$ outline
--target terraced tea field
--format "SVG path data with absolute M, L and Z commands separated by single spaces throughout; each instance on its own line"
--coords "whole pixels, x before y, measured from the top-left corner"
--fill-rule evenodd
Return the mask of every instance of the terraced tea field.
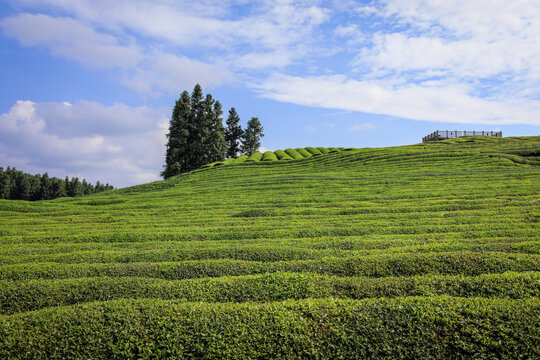
M 302 358 L 318 359 L 381 358 L 540 358 L 540 137 L 507 138 L 467 137 L 439 142 L 389 148 L 355 149 L 331 148 L 316 155 L 307 149 L 289 149 L 236 159 L 162 181 L 81 198 L 66 198 L 40 202 L 0 201 L 0 358 L 203 358 L 207 359 Z

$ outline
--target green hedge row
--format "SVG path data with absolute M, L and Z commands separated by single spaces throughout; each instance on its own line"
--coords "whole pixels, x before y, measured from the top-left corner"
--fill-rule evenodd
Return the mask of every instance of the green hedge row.
M 535 254 L 540 253 L 540 241 L 526 238 L 463 239 L 458 234 L 446 234 L 444 244 L 436 239 L 429 239 L 424 235 L 378 235 L 366 237 L 342 237 L 292 238 L 288 237 L 280 238 L 258 238 L 246 239 L 240 243 L 235 240 L 206 240 L 202 242 L 196 239 L 190 240 L 178 240 L 168 234 L 160 237 L 158 232 L 157 239 L 146 241 L 108 242 L 36 243 L 25 243 L 13 245 L 0 245 L 0 265 L 30 262 L 48 262 L 49 256 L 72 256 L 68 253 L 93 252 L 105 252 L 111 255 L 115 252 L 132 253 L 150 251 L 180 250 L 185 251 L 205 250 L 215 248 L 252 248 L 255 252 L 259 247 L 279 249 L 283 248 L 308 249 L 340 254 L 344 256 L 348 254 L 363 255 L 373 254 L 377 252 L 426 252 L 457 251 L 486 251 L 517 252 Z M 250 207 L 231 215 L 235 217 L 268 216 L 275 216 L 279 215 L 278 209 Z
M 249 156 L 247 155 L 240 155 L 239 157 L 235 158 L 233 164 L 239 164 L 243 163 L 249 159 Z
M 49 262 L 60 263 L 119 263 L 142 262 L 166 262 L 211 259 L 233 259 L 255 261 L 283 261 L 321 258 L 337 251 L 320 251 L 313 249 L 286 247 L 274 247 L 270 245 L 262 246 L 257 245 L 251 246 L 247 245 L 229 246 L 218 245 L 211 248 L 170 248 L 150 249 L 142 251 L 105 251 L 93 250 L 53 254 L 0 256 L 0 265 L 14 264 L 45 263 Z M 273 216 L 272 212 L 265 209 L 250 209 L 234 215 L 238 217 L 248 217 Z
M 9 314 L 40 309 L 46 307 L 77 304 L 85 302 L 132 298 L 184 299 L 188 301 L 213 302 L 279 301 L 289 299 L 320 298 L 332 297 L 358 299 L 385 297 L 424 296 L 446 295 L 460 297 L 481 297 L 523 299 L 540 295 L 540 273 L 536 272 L 492 274 L 487 274 L 474 277 L 434 275 L 411 277 L 362 278 L 348 278 L 318 275 L 309 273 L 278 273 L 232 277 L 193 279 L 174 281 L 149 278 L 110 278 L 106 277 L 57 280 L 0 281 L 0 313 Z
M 433 253 L 377 255 L 362 257 L 331 257 L 313 260 L 265 262 L 226 259 L 210 260 L 197 260 L 180 262 L 140 263 L 117 263 L 105 264 L 97 263 L 65 264 L 49 263 L 5 265 L 0 267 L 0 280 L 50 279 L 61 278 L 104 276 L 120 277 L 125 276 L 152 277 L 167 279 L 180 279 L 225 276 L 234 276 L 283 271 L 298 272 L 310 272 L 342 276 L 365 276 L 369 277 L 408 276 L 427 274 L 460 274 L 466 276 L 472 276 L 487 273 L 500 273 L 508 271 L 540 271 L 540 256 L 527 254 L 513 254 L 493 252 L 458 252 L 456 253 Z
M 290 148 L 286 148 L 285 151 L 290 157 L 296 160 L 304 159 L 304 155 L 303 157 L 297 150 Z
M 280 161 L 281 160 L 293 160 L 293 158 L 287 154 L 284 150 L 276 150 L 274 153 Z
M 301 155 L 305 158 L 309 158 L 309 157 L 313 156 L 311 153 L 304 148 L 296 148 L 295 150 Z
M 439 224 L 423 224 L 415 221 L 403 219 L 400 224 L 379 216 L 378 219 L 368 222 L 359 217 L 336 221 L 336 217 L 311 216 L 314 208 L 304 207 L 297 207 L 297 215 L 283 216 L 270 222 L 230 224 L 230 218 L 212 219 L 208 216 L 206 224 L 201 220 L 195 225 L 174 227 L 168 223 L 161 228 L 150 222 L 145 227 L 139 225 L 131 230 L 122 228 L 114 232 L 96 228 L 91 232 L 79 230 L 72 234 L 60 233 L 61 229 L 70 232 L 69 228 L 59 227 L 57 236 L 44 233 L 38 235 L 12 236 L 0 238 L 0 245 L 61 242 L 65 243 L 114 242 L 136 242 L 160 240 L 165 241 L 191 241 L 203 239 L 207 241 L 230 240 L 245 240 L 265 238 L 287 238 L 291 239 L 302 238 L 353 237 L 383 236 L 388 235 L 392 236 L 407 235 L 413 237 L 440 238 L 458 238 L 466 240 L 497 238 L 538 239 L 538 230 L 534 226 L 503 223 L 484 225 L 485 218 L 475 224 L 447 225 L 441 220 Z M 227 215 L 234 209 L 232 204 L 229 208 L 218 209 Z M 163 213 L 170 213 L 169 209 L 163 209 Z M 305 212 L 308 216 L 297 216 Z M 178 220 L 187 223 L 184 218 Z M 150 227 L 156 231 L 149 231 Z M 130 219 L 126 216 L 126 222 Z
M 263 155 L 263 154 L 259 152 L 256 152 L 249 156 L 248 161 L 257 161 L 257 162 L 261 160 Z
M 528 300 L 502 300 L 498 299 L 435 297 L 411 298 L 352 300 L 319 299 L 260 304 L 251 303 L 235 304 L 218 304 L 190 303 L 154 300 L 121 300 L 42 310 L 35 312 L 0 317 L 0 359 L 25 358 L 40 359 L 63 358 L 75 359 L 158 358 L 198 359 L 333 359 L 398 358 L 404 359 L 491 358 L 531 359 L 540 357 L 540 301 L 536 298 Z
M 267 151 L 263 153 L 262 160 L 260 161 L 277 161 L 278 159 L 274 152 L 270 151 Z
M 341 151 L 341 148 L 329 147 L 331 148 L 319 147 L 307 147 L 305 148 L 300 148 L 294 149 L 290 148 L 283 150 L 277 150 L 272 153 L 276 156 L 271 155 L 272 151 L 268 151 L 263 154 L 256 152 L 250 156 L 246 155 L 242 155 L 237 158 L 229 158 L 224 161 L 219 161 L 204 165 L 203 168 L 209 168 L 223 165 L 240 164 L 246 162 L 272 161 L 279 160 L 298 160 L 313 156 L 314 155 L 318 155 Z
M 305 150 L 311 154 L 315 156 L 316 155 L 322 155 L 322 153 L 319 149 L 312 147 L 306 147 Z
M 164 262 L 209 259 L 231 259 L 255 261 L 281 261 L 311 259 L 318 259 L 329 256 L 346 257 L 390 254 L 469 251 L 476 252 L 492 251 L 497 252 L 540 254 L 540 243 L 532 241 L 518 242 L 489 242 L 481 245 L 475 242 L 459 241 L 443 243 L 416 244 L 412 241 L 406 244 L 396 242 L 390 243 L 385 247 L 376 242 L 371 243 L 347 241 L 339 241 L 323 243 L 314 243 L 310 241 L 290 241 L 290 247 L 282 243 L 277 245 L 273 239 L 274 244 L 262 241 L 252 244 L 238 244 L 225 241 L 201 244 L 183 243 L 169 243 L 157 245 L 153 243 L 148 243 L 148 247 L 140 246 L 145 251 L 134 251 L 138 248 L 127 247 L 119 249 L 108 249 L 104 247 L 97 246 L 79 250 L 74 245 L 69 252 L 0 255 L 0 265 L 55 262 L 53 263 L 118 263 L 141 262 Z M 276 216 L 275 212 L 269 209 L 261 208 L 253 208 L 236 213 L 231 216 L 240 218 L 269 217 Z
M 318 149 L 321 153 L 322 154 L 328 154 L 330 152 L 329 149 L 328 149 L 324 147 L 318 147 L 315 149 Z

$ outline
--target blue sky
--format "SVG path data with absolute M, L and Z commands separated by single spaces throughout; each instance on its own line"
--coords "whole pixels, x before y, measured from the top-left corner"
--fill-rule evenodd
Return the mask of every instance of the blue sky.
M 297 1 L 273 0 L 248 1 L 120 0 L 0 0 L 0 166 L 13 166 L 28 172 L 47 172 L 53 176 L 77 176 L 121 187 L 157 180 L 163 165 L 165 137 L 172 105 L 183 89 L 190 91 L 197 82 L 223 104 L 225 110 L 235 106 L 244 123 L 252 116 L 259 117 L 264 127 L 263 150 L 305 146 L 379 147 L 417 143 L 435 129 L 480 130 L 502 130 L 504 136 L 539 135 L 540 123 L 540 1 L 475 0 Z

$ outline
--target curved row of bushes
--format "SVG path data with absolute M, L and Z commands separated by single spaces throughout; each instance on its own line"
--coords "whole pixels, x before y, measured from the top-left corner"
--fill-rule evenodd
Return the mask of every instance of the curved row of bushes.
M 0 280 L 53 279 L 102 276 L 123 277 L 123 276 L 152 277 L 167 279 L 179 279 L 244 275 L 283 271 L 298 272 L 311 272 L 330 275 L 379 277 L 390 276 L 410 276 L 428 274 L 461 274 L 465 276 L 471 276 L 489 273 L 500 273 L 508 271 L 540 271 L 540 255 L 488 252 L 457 252 L 455 253 L 428 253 L 376 255 L 361 257 L 330 257 L 321 259 L 307 260 L 267 262 L 226 259 L 210 260 L 196 260 L 180 262 L 148 262 L 126 263 L 89 263 L 73 264 L 53 263 L 21 264 L 0 266 Z
M 410 359 L 443 358 L 538 358 L 540 354 L 539 342 L 540 334 L 540 299 L 510 300 L 475 298 L 432 297 L 426 298 L 408 297 L 409 298 L 352 300 L 318 299 L 263 303 L 223 303 L 192 303 L 156 300 L 119 300 L 56 308 L 21 314 L 0 316 L 0 358 L 20 358 L 30 354 L 33 359 L 67 358 L 74 359 L 149 358 L 246 359 L 250 358 L 295 359 L 315 358 L 320 359 L 406 358 Z
M 207 168 L 224 165 L 242 164 L 248 162 L 272 161 L 291 160 L 300 160 L 309 157 L 347 150 L 351 150 L 340 147 L 332 147 L 328 148 L 322 147 L 307 147 L 305 148 L 298 148 L 294 149 L 290 148 L 284 150 L 268 151 L 263 153 L 257 152 L 249 156 L 247 155 L 242 155 L 237 158 L 230 158 L 225 160 L 212 163 L 203 166 L 203 168 Z
M 145 262 L 166 262 L 211 259 L 230 259 L 268 262 L 319 259 L 332 256 L 339 257 L 363 257 L 373 255 L 387 254 L 451 252 L 465 251 L 478 252 L 496 252 L 540 254 L 540 244 L 534 241 L 514 242 L 491 242 L 480 244 L 474 241 L 455 241 L 444 243 L 437 243 L 417 244 L 413 241 L 408 241 L 406 247 L 402 242 L 383 244 L 377 243 L 367 244 L 361 241 L 345 240 L 322 243 L 315 243 L 310 239 L 299 239 L 289 246 L 285 244 L 273 244 L 269 241 L 250 244 L 237 245 L 229 241 L 212 242 L 208 244 L 192 243 L 168 243 L 164 244 L 148 243 L 148 248 L 143 251 L 134 251 L 138 248 L 131 248 L 125 244 L 118 244 L 116 248 L 109 249 L 101 247 L 96 243 L 91 246 L 82 247 L 78 251 L 76 246 L 72 246 L 69 252 L 58 252 L 27 254 L 22 253 L 7 255 L 0 255 L 0 266 L 5 265 L 29 263 L 62 263 L 66 264 L 87 263 L 122 263 Z
M 259 302 L 280 301 L 288 299 L 323 298 L 331 297 L 357 299 L 388 297 L 421 296 L 485 297 L 494 298 L 525 299 L 537 296 L 540 292 L 540 272 L 508 272 L 500 274 L 486 274 L 477 276 L 447 275 L 430 275 L 410 277 L 392 277 L 378 278 L 325 276 L 311 273 L 295 273 L 279 272 L 258 275 L 180 280 L 166 280 L 151 278 L 127 277 L 114 278 L 108 277 L 69 279 L 58 280 L 0 281 L 0 313 L 7 314 L 36 310 L 47 307 L 78 304 L 85 302 L 132 298 L 179 299 L 197 302 L 240 302 L 255 301 Z

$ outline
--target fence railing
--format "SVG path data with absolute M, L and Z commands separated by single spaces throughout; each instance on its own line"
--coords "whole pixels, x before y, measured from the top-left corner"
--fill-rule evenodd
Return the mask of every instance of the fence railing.
M 469 131 L 447 130 L 438 130 L 422 138 L 422 142 L 454 138 L 465 136 L 487 136 L 502 137 L 502 131 Z

